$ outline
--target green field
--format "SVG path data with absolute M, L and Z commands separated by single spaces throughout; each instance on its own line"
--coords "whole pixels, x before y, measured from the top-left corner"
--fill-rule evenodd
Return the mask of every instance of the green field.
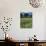
M 32 18 L 20 18 L 20 27 L 23 28 L 32 28 Z

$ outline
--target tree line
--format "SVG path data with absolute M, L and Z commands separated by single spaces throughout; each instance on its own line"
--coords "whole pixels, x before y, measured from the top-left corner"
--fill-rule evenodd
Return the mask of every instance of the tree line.
M 23 18 L 32 18 L 32 14 L 24 13 L 23 15 L 21 12 L 20 17 Z

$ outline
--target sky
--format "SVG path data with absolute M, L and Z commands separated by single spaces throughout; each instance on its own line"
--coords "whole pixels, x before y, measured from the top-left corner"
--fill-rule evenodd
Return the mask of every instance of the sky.
M 23 14 L 27 15 L 32 16 L 32 12 L 22 12 L 19 14 L 25 15 Z

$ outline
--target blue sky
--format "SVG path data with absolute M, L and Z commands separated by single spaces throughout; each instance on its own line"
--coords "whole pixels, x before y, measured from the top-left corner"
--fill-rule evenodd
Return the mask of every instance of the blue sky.
M 25 14 L 29 14 L 27 15 L 32 16 L 32 12 L 22 12 L 20 14 L 24 15 Z

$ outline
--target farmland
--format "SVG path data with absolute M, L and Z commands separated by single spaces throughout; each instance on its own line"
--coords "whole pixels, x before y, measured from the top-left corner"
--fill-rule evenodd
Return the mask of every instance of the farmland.
M 27 18 L 29 17 L 25 18 L 20 18 L 20 27 L 23 28 L 32 28 L 32 18 Z

